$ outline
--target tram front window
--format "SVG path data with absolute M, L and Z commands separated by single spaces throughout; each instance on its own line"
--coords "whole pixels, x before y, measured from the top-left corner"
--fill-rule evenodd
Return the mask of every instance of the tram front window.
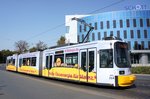
M 127 43 L 117 42 L 115 44 L 115 56 L 114 54 L 115 58 L 115 62 L 118 67 L 123 68 L 130 67 L 129 56 L 128 52 L 128 48 Z
M 113 50 L 111 49 L 103 49 L 105 50 L 100 50 L 100 68 L 113 68 Z

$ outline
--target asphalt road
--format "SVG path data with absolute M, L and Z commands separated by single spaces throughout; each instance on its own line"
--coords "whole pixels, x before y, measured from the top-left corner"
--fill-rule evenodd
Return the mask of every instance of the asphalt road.
M 148 75 L 137 75 L 137 79 L 134 86 L 127 88 L 119 88 L 105 87 L 92 85 L 86 84 L 81 84 L 69 82 L 61 81 L 57 80 L 47 79 L 39 77 L 35 77 L 27 75 L 11 72 L 5 71 L 4 65 L 2 66 L 0 66 L 0 99 L 150 99 L 150 76 Z

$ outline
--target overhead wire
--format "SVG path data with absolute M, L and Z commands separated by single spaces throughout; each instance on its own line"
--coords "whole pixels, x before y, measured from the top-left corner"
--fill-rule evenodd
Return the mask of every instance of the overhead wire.
M 50 31 L 52 31 L 56 29 L 65 25 L 65 23 L 61 23 L 63 24 L 60 24 L 52 28 L 46 30 L 35 35 L 25 40 L 30 40 L 31 39 L 39 36 Z
M 124 1 L 125 0 L 119 0 L 119 1 L 112 3 L 99 9 L 93 11 L 87 14 L 94 14 L 94 13 L 104 9 L 107 8 L 111 7 L 112 6 L 116 5 Z
M 65 24 L 71 22 L 69 21 L 70 22 L 65 22 L 54 27 L 39 33 L 31 37 L 26 39 L 26 40 L 30 40 L 39 36 L 45 33 L 52 31 L 65 25 Z M 106 6 L 99 9 L 97 9 L 89 13 L 86 14 L 93 14 L 99 11 L 104 9 L 115 5 L 120 3 L 124 1 L 125 0 L 119 0 L 119 1 L 112 3 L 111 4 Z

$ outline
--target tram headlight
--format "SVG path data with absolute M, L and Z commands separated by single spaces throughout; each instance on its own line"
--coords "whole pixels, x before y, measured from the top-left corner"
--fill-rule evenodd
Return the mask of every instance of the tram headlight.
M 119 72 L 120 76 L 121 75 L 125 74 L 125 72 L 126 71 L 122 70 L 120 71 Z

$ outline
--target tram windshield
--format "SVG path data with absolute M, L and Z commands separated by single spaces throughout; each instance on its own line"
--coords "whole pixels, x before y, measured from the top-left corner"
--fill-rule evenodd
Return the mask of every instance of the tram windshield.
M 115 62 L 118 67 L 123 68 L 130 67 L 130 63 L 129 59 L 128 48 L 127 43 L 117 42 L 115 44 L 115 48 L 114 46 L 115 50 L 115 56 L 114 54 L 115 58 Z

